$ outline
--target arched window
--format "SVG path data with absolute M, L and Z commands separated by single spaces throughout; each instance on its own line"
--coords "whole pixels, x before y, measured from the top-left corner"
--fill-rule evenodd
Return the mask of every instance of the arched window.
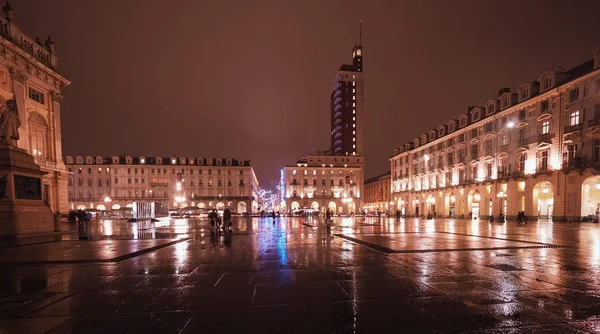
M 29 119 L 30 151 L 36 161 L 45 161 L 48 156 L 47 141 L 47 134 L 48 124 L 42 115 L 36 112 L 31 112 Z

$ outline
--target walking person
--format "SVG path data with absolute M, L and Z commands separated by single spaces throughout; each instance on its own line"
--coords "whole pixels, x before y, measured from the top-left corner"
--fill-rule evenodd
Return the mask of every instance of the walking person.
M 332 214 L 330 210 L 328 208 L 326 212 L 326 217 L 325 222 L 326 224 L 330 224 L 332 220 Z
M 226 208 L 223 212 L 223 227 L 224 231 L 229 231 L 231 230 L 230 225 L 231 227 L 231 220 L 232 216 L 231 212 L 229 208 Z
M 397 210 L 396 213 L 396 219 L 399 221 L 401 217 L 401 213 L 400 210 Z

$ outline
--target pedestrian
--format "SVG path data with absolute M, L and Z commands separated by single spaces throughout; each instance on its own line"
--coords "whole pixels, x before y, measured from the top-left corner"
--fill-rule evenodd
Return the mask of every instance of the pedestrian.
M 228 231 L 230 230 L 231 222 L 231 217 L 232 217 L 230 209 L 227 207 L 223 212 L 223 220 L 224 224 L 223 225 L 223 229 Z
M 399 220 L 400 220 L 401 216 L 401 214 L 400 210 L 397 210 L 396 213 L 396 219 Z
M 330 210 L 328 208 L 326 212 L 326 216 L 325 223 L 327 224 L 331 223 L 332 218 L 332 214 Z
M 273 209 L 272 214 L 273 223 L 275 223 L 275 219 L 276 215 L 275 216 L 275 212 Z

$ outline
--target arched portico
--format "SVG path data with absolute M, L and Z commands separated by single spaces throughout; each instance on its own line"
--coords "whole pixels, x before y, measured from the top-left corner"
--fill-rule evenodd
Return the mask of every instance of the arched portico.
M 533 189 L 533 197 L 532 195 L 534 212 L 539 218 L 544 218 L 551 219 L 553 214 L 554 200 L 554 193 L 552 184 L 548 181 L 543 181 L 536 184 Z

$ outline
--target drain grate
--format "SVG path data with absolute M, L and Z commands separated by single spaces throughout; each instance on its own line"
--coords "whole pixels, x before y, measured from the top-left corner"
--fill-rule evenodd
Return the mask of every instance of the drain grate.
M 10 295 L 0 296 L 0 311 L 10 311 L 18 309 L 26 306 L 43 299 L 50 297 L 52 294 L 45 293 L 47 294 L 24 294 Z
M 526 270 L 512 265 L 504 264 L 495 264 L 493 265 L 485 265 L 488 267 L 499 270 L 507 272 L 510 271 L 517 271 Z

